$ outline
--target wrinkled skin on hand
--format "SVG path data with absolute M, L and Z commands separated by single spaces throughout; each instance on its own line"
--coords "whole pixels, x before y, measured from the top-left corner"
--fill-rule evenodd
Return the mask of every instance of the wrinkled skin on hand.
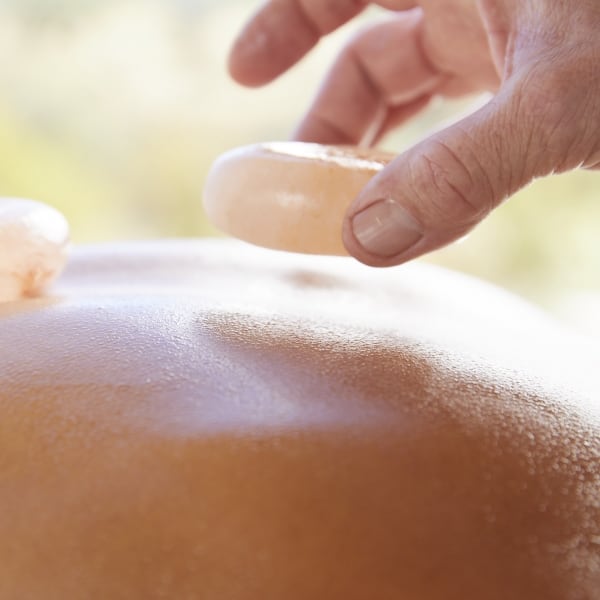
M 600 4 L 594 0 L 536 0 L 424 1 L 389 0 L 375 3 L 394 11 L 387 19 L 358 33 L 341 53 L 314 102 L 295 134 L 299 140 L 326 143 L 373 144 L 385 133 L 419 112 L 433 96 L 453 97 L 490 90 L 494 95 L 490 102 L 461 121 L 431 136 L 399 157 L 364 189 L 347 212 L 343 239 L 349 252 L 365 263 L 378 266 L 398 264 L 449 243 L 463 236 L 506 198 L 538 177 L 581 167 L 596 168 L 600 165 L 600 44 Z M 318 39 L 360 13 L 369 3 L 350 0 L 272 0 L 251 21 L 234 46 L 230 59 L 230 70 L 235 79 L 247 85 L 262 85 L 288 69 L 317 43 Z M 378 255 L 360 245 L 353 218 L 382 199 L 391 199 L 416 221 L 421 236 L 415 244 L 391 254 Z

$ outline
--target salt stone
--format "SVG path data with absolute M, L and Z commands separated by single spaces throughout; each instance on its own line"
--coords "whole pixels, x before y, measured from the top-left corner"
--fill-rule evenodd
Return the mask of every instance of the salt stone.
M 25 296 L 33 296 L 41 292 L 61 271 L 66 261 L 69 243 L 69 227 L 63 216 L 54 209 L 34 201 L 17 199 L 0 199 L 0 302 L 9 302 Z
M 328 146 L 295 142 L 279 142 L 238 148 L 223 155 L 215 162 L 208 176 L 204 195 L 205 209 L 210 220 L 223 231 L 247 242 L 274 249 L 314 254 L 347 255 L 341 237 L 344 215 L 349 205 L 367 183 L 393 159 L 393 155 L 363 148 Z

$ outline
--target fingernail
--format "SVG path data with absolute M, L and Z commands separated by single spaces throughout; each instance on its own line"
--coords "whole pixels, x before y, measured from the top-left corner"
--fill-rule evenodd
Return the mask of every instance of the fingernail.
M 407 250 L 419 241 L 423 235 L 423 229 L 413 216 L 408 213 L 405 209 L 392 199 L 383 199 L 376 202 L 354 216 L 352 223 L 354 235 L 364 249 L 371 254 L 386 258 L 394 256 Z

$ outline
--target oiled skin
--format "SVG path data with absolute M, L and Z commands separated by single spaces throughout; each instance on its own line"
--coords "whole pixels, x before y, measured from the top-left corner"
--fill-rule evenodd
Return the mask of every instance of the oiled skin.
M 411 265 L 396 272 L 370 270 L 343 259 L 320 259 L 281 255 L 223 242 L 183 242 L 99 247 L 79 250 L 51 298 L 0 306 L 0 600 L 128 599 L 271 600 L 584 600 L 600 598 L 600 382 L 594 371 L 600 347 L 559 329 L 526 305 L 483 284 L 432 268 Z

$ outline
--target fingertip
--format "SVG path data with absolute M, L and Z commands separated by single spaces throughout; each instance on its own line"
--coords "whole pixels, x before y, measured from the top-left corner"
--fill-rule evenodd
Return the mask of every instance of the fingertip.
M 292 140 L 302 142 L 317 143 L 325 145 L 339 145 L 354 146 L 360 144 L 361 139 L 354 137 L 332 123 L 324 119 L 319 119 L 311 109 L 299 125 L 293 134 Z
M 228 61 L 228 70 L 234 80 L 247 87 L 258 87 L 269 83 L 284 73 L 295 64 L 316 45 L 321 36 L 320 32 L 308 21 L 303 17 L 295 2 L 267 2 L 250 20 L 234 42 Z
M 383 267 L 382 262 L 380 257 L 374 256 L 365 251 L 354 235 L 351 217 L 346 217 L 343 225 L 342 236 L 343 244 L 349 256 L 350 256 L 366 266 L 375 267 Z
M 231 78 L 237 83 L 246 87 L 260 87 L 272 81 L 276 76 L 270 67 L 269 61 L 264 57 L 269 54 L 265 49 L 266 40 L 263 34 L 255 31 L 251 32 L 244 30 L 234 42 L 227 58 L 227 70 Z
M 233 45 L 227 57 L 226 68 L 229 75 L 235 82 L 244 85 L 245 83 L 244 72 L 242 64 L 241 66 L 237 54 L 237 47 L 236 49 L 237 39 Z
M 390 198 L 381 198 L 374 201 L 361 208 L 353 206 L 349 211 L 344 221 L 342 236 L 344 245 L 349 254 L 364 264 L 374 267 L 388 267 L 400 265 L 426 252 L 425 245 L 425 233 L 423 228 L 409 212 Z

